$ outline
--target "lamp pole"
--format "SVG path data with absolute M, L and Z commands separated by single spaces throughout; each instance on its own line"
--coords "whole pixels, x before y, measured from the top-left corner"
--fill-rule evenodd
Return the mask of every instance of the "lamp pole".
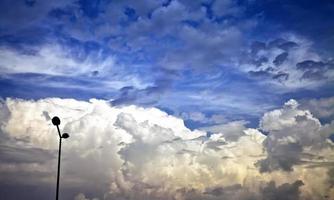
M 52 122 L 57 128 L 58 133 L 59 137 L 59 143 L 58 158 L 58 162 L 57 179 L 56 196 L 56 200 L 58 200 L 59 196 L 59 186 L 60 170 L 61 153 L 61 150 L 62 138 L 67 139 L 65 138 L 69 138 L 69 134 L 67 133 L 65 133 L 61 134 L 60 131 L 59 127 L 60 123 L 60 121 L 59 117 L 56 116 L 52 118 Z

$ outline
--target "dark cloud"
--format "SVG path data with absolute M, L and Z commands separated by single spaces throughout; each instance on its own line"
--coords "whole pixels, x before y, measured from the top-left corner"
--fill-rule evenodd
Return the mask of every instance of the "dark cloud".
M 273 182 L 268 183 L 268 185 L 262 189 L 262 193 L 263 197 L 262 198 L 266 200 L 278 200 L 282 199 L 289 200 L 296 200 L 300 199 L 300 192 L 299 188 L 305 184 L 302 181 L 298 180 L 293 183 L 292 184 L 288 183 L 283 184 L 277 187 L 275 183 L 276 182 L 271 181 Z
M 225 187 L 207 188 L 205 192 L 201 192 L 197 190 L 193 189 L 181 189 L 178 191 L 185 199 L 190 200 L 220 200 L 224 199 L 229 200 L 227 199 L 250 200 L 279 200 L 283 199 L 290 200 L 297 200 L 301 199 L 301 193 L 300 189 L 304 184 L 302 181 L 298 180 L 292 183 L 285 183 L 281 185 L 277 186 L 274 180 L 268 183 L 261 189 L 259 193 L 252 193 L 246 188 L 239 184 L 229 186 Z
M 288 51 L 292 49 L 293 48 L 298 47 L 298 44 L 295 42 L 290 41 L 286 41 L 286 42 L 279 44 L 279 45 L 278 47 L 286 51 Z
M 274 74 L 273 79 L 280 81 L 278 82 L 283 82 L 288 80 L 289 78 L 289 74 L 287 73 L 279 73 L 275 75 Z
M 177 192 L 186 200 L 217 200 L 226 199 L 251 200 L 262 200 L 259 195 L 251 192 L 246 188 L 242 187 L 239 183 L 235 185 L 228 186 L 226 187 L 222 187 L 208 188 L 203 192 L 199 191 L 195 189 L 181 189 Z
M 55 152 L 52 152 L 32 147 L 28 148 L 26 147 L 22 147 L 21 148 L 19 144 L 1 144 L 0 142 L 0 159 L 4 165 L 4 163 L 10 164 L 31 163 L 38 163 L 40 164 L 45 163 L 55 158 Z
M 45 1 L 17 1 L 19 0 L 12 1 L 8 0 L 0 1 L 0 30 L 2 34 L 6 33 L 6 34 L 26 28 L 30 28 L 31 26 L 38 25 L 47 15 L 51 10 L 59 8 L 63 8 L 74 3 L 74 1 L 59 0 L 52 0 L 47 2 Z
M 253 63 L 258 67 L 262 65 L 263 65 L 268 62 L 268 58 L 263 56 L 264 57 L 261 57 L 258 59 L 253 60 Z
M 131 86 L 127 87 L 124 87 L 120 89 L 120 95 L 114 100 L 112 100 L 112 104 L 115 105 L 122 105 L 133 104 L 135 103 L 141 105 L 150 105 L 154 104 L 158 102 L 160 98 L 167 89 L 171 83 L 172 82 L 171 78 L 170 80 L 161 80 L 157 81 L 158 85 L 156 86 L 151 86 L 144 89 L 138 89 Z
M 268 153 L 268 157 L 267 158 L 256 163 L 256 165 L 260 167 L 259 168 L 260 172 L 271 172 L 277 170 L 291 171 L 293 170 L 293 166 L 300 163 L 300 155 L 302 151 L 302 146 L 296 143 L 292 143 L 284 145 L 275 145 L 271 143 L 270 139 L 267 139 L 264 144 L 267 148 Z
M 263 70 L 259 71 L 250 71 L 248 72 L 251 76 L 256 77 L 268 78 L 268 77 L 272 76 L 272 72 L 271 74 L 270 72 L 266 70 Z
M 326 63 L 321 61 L 305 60 L 305 61 L 297 63 L 296 65 L 297 69 L 303 71 L 302 79 L 308 79 L 317 81 L 318 80 L 323 80 L 328 78 L 326 75 L 326 74 L 330 69 L 331 71 L 330 63 Z
M 302 70 L 320 70 L 325 67 L 325 63 L 320 61 L 306 60 L 305 61 L 297 63 L 296 65 L 297 69 Z
M 267 46 L 269 47 L 267 48 L 279 48 L 285 51 L 288 51 L 295 47 L 298 47 L 298 44 L 297 43 L 293 41 L 289 41 L 285 39 L 281 38 L 277 38 L 277 39 L 270 41 Z
M 274 65 L 275 63 L 275 66 L 279 66 L 287 59 L 288 55 L 288 54 L 289 53 L 285 52 L 283 53 L 282 53 L 277 56 L 276 57 L 273 62 Z
M 333 79 L 331 71 L 333 67 L 332 60 L 316 53 L 314 46 L 309 42 L 302 38 L 294 37 L 296 38 L 291 37 L 279 38 L 266 42 L 255 41 L 250 46 L 246 57 L 243 57 L 241 62 L 244 67 L 246 72 L 251 76 L 257 78 L 257 81 L 273 83 L 277 85 L 278 82 L 282 88 L 286 89 L 298 87 L 296 88 L 304 87 L 305 83 L 309 83 L 307 87 L 312 87 L 312 85 L 316 87 L 324 84 Z M 310 59 L 306 60 L 304 59 L 308 57 L 316 59 L 314 60 Z
M 256 54 L 261 50 L 265 50 L 266 48 L 266 44 L 263 42 L 262 42 L 257 41 L 253 42 L 250 48 L 251 48 L 251 50 L 252 54 Z
M 328 179 L 329 185 L 330 187 L 334 187 L 334 168 L 332 168 L 328 170 Z
M 319 71 L 314 71 L 308 70 L 304 72 L 301 78 L 304 79 L 315 80 L 315 81 L 319 80 L 323 80 L 327 78 L 326 77 L 324 73 L 325 72 Z

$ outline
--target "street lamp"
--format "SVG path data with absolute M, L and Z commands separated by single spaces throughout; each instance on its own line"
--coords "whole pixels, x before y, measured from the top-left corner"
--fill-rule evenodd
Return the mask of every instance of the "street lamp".
M 58 200 L 59 194 L 59 185 L 60 169 L 61 152 L 61 148 L 62 138 L 67 139 L 65 138 L 69 138 L 69 134 L 67 133 L 65 133 L 61 134 L 60 131 L 59 127 L 60 123 L 60 121 L 59 117 L 56 116 L 52 118 L 52 124 L 56 126 L 57 128 L 58 133 L 59 137 L 59 144 L 58 159 L 58 163 L 57 180 L 56 196 L 56 200 Z

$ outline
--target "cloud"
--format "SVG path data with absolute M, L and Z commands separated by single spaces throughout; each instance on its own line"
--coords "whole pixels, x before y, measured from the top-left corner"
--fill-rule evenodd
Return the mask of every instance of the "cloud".
M 290 90 L 305 88 L 315 88 L 325 84 L 333 80 L 333 68 L 331 63 L 331 59 L 318 53 L 313 42 L 302 37 L 291 34 L 286 34 L 281 38 L 266 42 L 254 42 L 248 51 L 249 59 L 241 59 L 240 70 L 248 72 L 253 77 L 259 80 L 263 83 L 270 83 L 274 87 L 289 91 Z
M 75 196 L 74 200 L 91 200 L 87 198 L 86 197 L 83 193 L 82 193 L 80 193 L 76 196 Z M 92 198 L 94 199 L 90 199 L 93 200 L 100 200 L 96 198 Z
M 5 0 L 0 3 L 1 12 L 0 10 L 0 25 L 1 33 L 4 34 L 13 33 L 21 29 L 28 28 L 37 24 L 40 24 L 42 20 L 46 17 L 48 13 L 54 9 L 62 9 L 73 4 L 75 1 L 61 0 L 58 1 L 52 0 L 48 2 L 42 1 L 15 1 Z
M 222 135 L 226 140 L 230 141 L 234 141 L 238 140 L 240 136 L 244 135 L 243 131 L 247 128 L 245 126 L 248 122 L 242 120 L 240 121 L 235 121 L 224 124 L 210 126 L 208 127 L 202 127 L 201 129 L 206 131 L 210 133 L 218 134 L 222 134 Z
M 179 31 L 179 37 L 183 43 L 182 48 L 178 48 L 173 51 L 169 51 L 160 62 L 161 66 L 168 69 L 179 69 L 188 68 L 197 70 L 201 71 L 209 69 L 213 69 L 223 65 L 227 65 L 232 62 L 235 57 L 237 53 L 238 49 L 242 43 L 242 33 L 239 27 L 233 26 L 228 26 L 223 29 L 219 29 L 214 25 L 210 24 L 207 28 L 211 27 L 211 29 L 205 29 L 195 28 L 187 26 L 183 26 Z
M 279 199 L 283 197 L 288 200 L 296 200 L 300 199 L 300 193 L 299 188 L 304 184 L 303 182 L 298 180 L 298 181 L 295 182 L 291 184 L 286 183 L 280 186 L 276 187 L 275 182 L 270 182 L 266 187 L 262 189 L 263 197 L 263 199 L 273 200 L 275 199 Z
M 62 190 L 65 199 L 87 199 L 86 195 L 101 199 L 190 199 L 217 199 L 221 198 L 254 199 L 274 199 L 279 197 L 308 199 L 312 197 L 316 199 L 321 195 L 331 195 L 327 164 L 333 162 L 332 143 L 325 141 L 326 133 L 334 128 L 329 125 L 322 125 L 307 111 L 299 110 L 297 102 L 290 100 L 283 108 L 265 114 L 261 121 L 261 129 L 269 133 L 267 137 L 258 130 L 245 127 L 245 123 L 235 122 L 225 125 L 210 136 L 203 130 L 189 130 L 180 119 L 154 108 L 145 108 L 134 106 L 113 107 L 106 101 L 93 99 L 88 102 L 69 99 L 48 98 L 35 101 L 16 99 L 6 99 L 1 105 L 1 113 L 8 113 L 2 118 L 1 135 L 12 141 L 12 148 L 1 143 L 1 149 L 9 149 L 1 153 L 0 181 L 15 184 L 11 180 L 17 180 L 16 184 L 36 185 L 41 184 L 52 186 L 54 184 L 57 148 L 57 135 L 48 116 L 61 116 L 61 130 L 70 133 L 70 138 L 63 141 L 62 182 Z M 288 164 L 292 162 L 294 170 L 288 173 L 274 169 L 274 164 L 270 163 L 271 173 L 261 173 L 255 164 L 267 160 L 276 162 L 285 160 Z M 286 144 L 296 144 L 303 147 L 302 151 L 297 151 Z M 278 155 L 277 160 L 267 159 Z M 16 177 L 18 173 L 22 174 L 22 178 Z M 28 149 L 24 154 L 21 149 Z
M 242 14 L 242 6 L 238 5 L 235 1 L 227 0 L 224 0 L 220 1 L 214 1 L 212 7 L 213 12 L 215 16 L 219 17 L 228 16 L 233 16 L 237 17 Z
M 324 126 L 307 110 L 302 110 L 298 108 L 299 104 L 295 100 L 291 100 L 286 103 L 282 109 L 278 109 L 264 114 L 260 122 L 260 128 L 264 131 L 268 133 L 268 136 L 264 142 L 264 147 L 266 148 L 268 155 L 266 159 L 259 161 L 260 171 L 264 172 L 276 170 L 280 169 L 288 171 L 293 170 L 293 166 L 302 163 L 302 162 L 317 156 L 315 152 L 319 151 L 319 148 L 326 148 L 331 149 L 333 144 L 327 140 L 333 130 L 332 124 L 328 124 Z
M 95 71 L 105 74 L 109 72 L 116 64 L 114 58 L 110 56 L 105 58 L 101 52 L 97 52 L 97 55 L 87 55 L 78 49 L 75 51 L 59 44 L 54 43 L 52 44 L 45 44 L 44 46 L 34 47 L 23 47 L 23 50 L 3 46 L 0 50 L 1 66 L 1 73 L 39 73 L 51 75 L 67 75 L 71 76 L 88 75 Z
M 59 88 L 70 88 L 86 90 L 88 89 L 98 91 L 112 91 L 118 90 L 124 87 L 131 87 L 142 90 L 153 85 L 150 80 L 145 80 L 141 78 L 136 74 L 129 72 L 123 64 L 119 64 L 114 56 L 105 53 L 102 49 L 92 52 L 86 52 L 80 48 L 70 48 L 66 45 L 62 45 L 58 43 L 53 43 L 40 46 L 29 46 L 23 45 L 22 49 L 4 46 L 0 47 L 0 57 L 1 61 L 0 66 L 1 79 L 13 80 L 17 83 L 30 84 L 38 82 L 40 86 Z
M 223 115 L 219 114 L 213 114 L 210 116 L 208 116 L 201 112 L 182 112 L 180 115 L 181 118 L 185 120 L 189 120 L 200 123 L 205 124 L 219 124 L 225 122 L 226 122 L 226 118 Z
M 334 97 L 327 97 L 329 98 L 311 99 L 305 99 L 302 101 L 301 102 L 301 106 L 303 109 L 307 109 L 310 110 L 313 115 L 318 118 L 323 119 L 327 119 L 332 120 L 334 116 Z
M 254 193 L 244 188 L 239 184 L 234 185 L 226 187 L 207 188 L 206 192 L 202 193 L 193 189 L 194 190 L 184 190 L 182 191 L 186 199 L 207 200 L 231 199 L 246 200 L 251 200 L 255 199 L 262 200 L 270 200 L 283 199 L 281 198 L 292 200 L 296 200 L 301 199 L 300 192 L 301 194 L 300 187 L 304 185 L 302 181 L 296 181 L 292 184 L 287 183 L 277 186 L 275 182 L 271 181 L 261 189 L 259 193 Z

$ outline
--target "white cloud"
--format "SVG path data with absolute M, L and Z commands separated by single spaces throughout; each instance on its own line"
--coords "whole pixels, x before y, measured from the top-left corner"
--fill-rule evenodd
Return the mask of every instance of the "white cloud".
M 80 59 L 80 57 L 85 56 L 82 51 L 82 55 L 77 55 L 76 59 L 69 49 L 58 44 L 53 44 L 46 44 L 37 48 L 27 49 L 30 52 L 20 52 L 14 48 L 1 47 L 0 51 L 0 55 L 1 61 L 0 68 L 2 73 L 40 73 L 52 75 L 80 75 L 89 74 L 93 71 L 107 72 L 112 69 L 116 65 L 114 57 L 107 57 L 106 59 L 102 59 L 102 54 L 93 55 L 96 57 L 93 60 L 92 57 L 86 57 L 86 59 Z
M 97 51 L 94 53 L 88 54 L 77 49 L 76 53 L 68 47 L 56 43 L 52 43 L 36 47 L 24 47 L 23 50 L 18 50 L 14 48 L 0 47 L 0 73 L 4 76 L 8 76 L 15 79 L 15 76 L 10 76 L 17 74 L 34 73 L 46 76 L 39 79 L 40 83 L 44 86 L 74 88 L 85 89 L 92 87 L 97 90 L 106 89 L 120 89 L 127 86 L 132 86 L 139 89 L 143 89 L 153 84 L 148 81 L 143 80 L 137 75 L 135 75 L 128 72 L 125 73 L 124 66 L 118 63 L 113 55 L 106 56 L 102 51 Z M 79 80 L 77 83 L 73 80 L 70 84 L 65 80 L 63 82 L 47 79 L 53 76 L 67 77 L 75 79 L 80 78 L 91 82 L 93 86 L 83 86 Z M 25 81 L 23 78 L 23 80 L 19 79 L 19 81 Z
M 0 181 L 9 181 L 11 176 L 28 183 L 32 181 L 47 184 L 54 184 L 55 176 L 57 138 L 56 130 L 47 116 L 60 116 L 62 121 L 60 128 L 69 133 L 71 137 L 63 142 L 62 181 L 63 192 L 68 188 L 75 188 L 76 199 L 88 199 L 83 193 L 102 199 L 185 199 L 189 197 L 189 191 L 196 191 L 191 195 L 203 195 L 212 199 L 219 198 L 212 196 L 219 194 L 221 198 L 228 197 L 234 189 L 241 198 L 246 198 L 246 191 L 252 194 L 263 194 L 263 188 L 269 187 L 278 189 L 275 194 L 299 180 L 303 182 L 301 197 L 306 198 L 310 196 L 318 200 L 321 195 L 331 195 L 328 180 L 328 169 L 327 164 L 333 162 L 333 154 L 329 145 L 303 151 L 303 163 L 297 163 L 294 167 L 294 171 L 286 172 L 277 170 L 270 173 L 260 173 L 255 164 L 260 160 L 265 159 L 272 154 L 266 142 L 270 136 L 280 138 L 278 134 L 283 134 L 288 139 L 284 142 L 273 140 L 279 145 L 283 145 L 287 142 L 298 140 L 304 147 L 312 146 L 314 141 L 324 138 L 325 132 L 334 129 L 329 125 L 321 125 L 309 112 L 298 110 L 296 101 L 289 101 L 279 112 L 273 111 L 264 116 L 260 127 L 271 133 L 268 137 L 262 134 L 259 130 L 246 128 L 243 123 L 229 124 L 219 132 L 207 137 L 206 132 L 199 130 L 192 131 L 185 127 L 183 120 L 167 114 L 155 108 L 143 108 L 135 106 L 114 107 L 105 101 L 93 99 L 88 102 L 67 99 L 49 98 L 35 101 L 8 99 L 2 103 L 1 113 L 8 112 L 8 116 L 2 117 L 1 136 L 10 138 L 11 141 L 28 149 L 34 147 L 54 153 L 55 157 L 47 159 L 43 162 L 10 162 L 2 161 Z M 231 141 L 223 134 L 229 131 L 239 135 Z M 227 194 L 215 191 L 211 188 L 222 188 Z M 274 181 L 278 187 L 270 186 L 269 181 Z M 291 130 L 291 132 L 270 132 L 278 130 Z M 18 172 L 26 174 L 26 176 L 16 177 Z M 28 174 L 35 174 L 36 179 L 32 180 Z M 13 160 L 21 158 L 12 153 Z M 311 153 L 319 157 L 307 156 Z M 276 123 L 272 118 L 282 122 Z M 291 184 L 283 186 L 286 182 Z

